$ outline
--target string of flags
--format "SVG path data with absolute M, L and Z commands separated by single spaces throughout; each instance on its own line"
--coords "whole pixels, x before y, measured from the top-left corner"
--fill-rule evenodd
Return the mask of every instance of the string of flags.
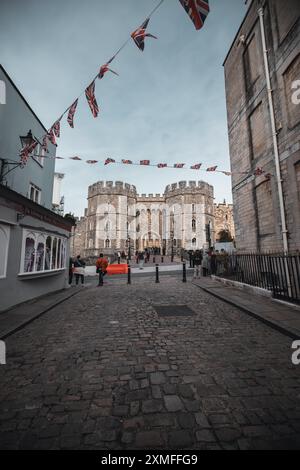
M 129 165 L 144 166 L 155 167 L 160 169 L 165 168 L 198 170 L 213 173 L 221 173 L 227 176 L 231 176 L 235 174 L 251 176 L 259 176 L 264 175 L 267 179 L 271 178 L 272 174 L 268 173 L 259 167 L 252 172 L 234 172 L 218 169 L 218 165 L 211 166 L 204 168 L 202 163 L 198 163 L 191 165 L 184 163 L 176 163 L 172 164 L 162 163 L 151 163 L 151 161 L 147 159 L 143 159 L 138 162 L 133 162 L 132 160 L 126 159 L 117 160 L 109 157 L 104 160 L 103 164 L 106 166 L 110 164 L 116 164 Z M 82 161 L 90 165 L 94 165 L 98 163 L 103 163 L 99 160 L 90 159 L 86 160 L 78 156 L 66 157 L 57 156 L 53 157 L 46 155 L 45 154 L 42 158 L 46 158 L 64 160 Z M 40 155 L 34 155 L 32 157 L 41 158 Z
M 145 38 L 159 39 L 147 31 L 149 23 L 151 17 L 162 4 L 165 0 L 161 0 L 158 4 L 148 16 L 144 22 L 136 29 L 131 33 L 130 37 L 106 63 L 100 66 L 99 72 L 91 82 L 85 89 L 62 114 L 54 123 L 43 137 L 41 137 L 42 147 L 45 152 L 49 152 L 48 147 L 48 141 L 57 147 L 56 139 L 60 137 L 60 124 L 63 117 L 68 112 L 67 121 L 70 127 L 74 129 L 74 117 L 76 112 L 79 99 L 84 93 L 88 104 L 94 118 L 98 117 L 100 111 L 95 94 L 96 79 L 103 79 L 104 75 L 109 72 L 119 77 L 119 74 L 110 68 L 110 64 L 127 44 L 132 39 L 138 48 L 143 52 L 145 48 Z M 179 1 L 189 16 L 197 30 L 202 28 L 210 10 L 209 5 L 209 0 L 179 0 Z M 29 157 L 37 145 L 29 144 L 20 151 L 20 162 L 23 167 L 27 162 Z M 160 166 L 162 169 L 164 166 Z

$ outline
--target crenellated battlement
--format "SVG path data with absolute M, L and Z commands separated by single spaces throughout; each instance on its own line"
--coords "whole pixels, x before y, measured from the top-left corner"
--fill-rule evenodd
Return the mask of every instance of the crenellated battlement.
M 116 181 L 115 183 L 112 181 L 99 181 L 88 187 L 88 198 L 90 198 L 98 195 L 107 194 L 122 195 L 130 197 L 136 197 L 137 195 L 135 186 L 121 181 Z
M 155 194 L 151 193 L 149 194 L 138 194 L 137 197 L 138 202 L 144 201 L 151 202 L 149 201 L 154 201 L 161 202 L 165 200 L 164 195 L 159 194 Z
M 165 197 L 168 197 L 181 194 L 191 193 L 196 193 L 205 195 L 213 197 L 214 190 L 212 186 L 207 183 L 203 181 L 179 181 L 181 182 L 171 184 L 166 186 L 164 194 Z

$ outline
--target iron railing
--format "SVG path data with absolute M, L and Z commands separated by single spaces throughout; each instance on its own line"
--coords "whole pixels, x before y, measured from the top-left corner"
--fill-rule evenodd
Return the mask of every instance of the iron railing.
M 216 254 L 210 258 L 210 272 L 215 275 L 272 291 L 274 297 L 298 303 L 300 303 L 300 253 L 292 254 L 275 253 L 270 254 L 266 253 L 238 253 L 228 254 L 225 253 L 221 254 Z

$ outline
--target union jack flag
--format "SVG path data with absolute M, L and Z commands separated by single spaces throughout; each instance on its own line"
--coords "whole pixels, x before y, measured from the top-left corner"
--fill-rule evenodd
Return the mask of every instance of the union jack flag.
M 134 31 L 131 35 L 132 38 L 139 49 L 143 51 L 144 50 L 145 42 L 144 44 L 145 37 L 149 37 L 157 39 L 157 37 L 149 33 L 146 33 L 146 29 L 148 25 L 149 21 L 148 17 L 139 28 Z
M 35 141 L 30 144 L 31 145 L 26 145 L 20 152 L 20 161 L 22 165 L 25 165 L 27 162 L 30 155 L 34 150 L 38 143 L 39 142 Z
M 48 140 L 54 145 L 56 145 L 56 141 L 55 136 L 53 130 L 53 128 L 52 128 L 48 131 L 47 136 Z
M 210 10 L 209 5 L 209 0 L 179 0 L 183 7 L 190 17 L 194 24 L 196 29 L 198 30 L 202 28 Z
M 174 163 L 174 168 L 182 168 L 186 165 L 183 163 L 176 163 L 175 165 Z
M 42 149 L 46 152 L 48 152 L 47 143 L 47 136 L 46 134 L 43 138 L 42 143 Z
M 55 159 L 65 159 L 62 157 L 56 156 Z
M 104 164 L 106 165 L 111 163 L 115 163 L 115 160 L 111 158 L 108 158 L 106 159 Z
M 122 163 L 125 164 L 132 164 L 132 162 L 133 161 L 129 160 L 122 159 Z
M 167 164 L 165 163 L 160 163 L 156 166 L 159 168 L 163 168 L 167 167 Z
M 52 129 L 56 137 L 59 138 L 60 136 L 60 120 L 57 120 L 53 125 L 51 129 Z
M 85 93 L 88 103 L 92 113 L 95 118 L 98 116 L 99 110 L 99 109 L 95 95 L 95 80 L 86 88 Z
M 71 128 L 74 128 L 74 117 L 76 110 L 78 102 L 78 97 L 71 106 L 70 106 L 68 114 L 67 121 Z
M 96 160 L 87 160 L 86 163 L 91 164 L 95 164 L 99 162 Z
M 82 160 L 80 157 L 76 156 L 72 157 L 69 158 L 76 161 Z
M 150 160 L 141 160 L 140 163 L 140 165 L 150 165 Z
M 222 172 L 223 174 L 227 176 L 231 176 L 233 174 L 231 172 L 223 171 Z
M 197 163 L 199 164 L 196 164 L 190 167 L 190 169 L 197 170 L 199 170 L 200 169 L 202 164 L 201 163 Z
M 212 172 L 216 171 L 217 167 L 218 166 L 214 166 L 207 168 L 207 170 L 205 171 Z
M 119 76 L 119 74 L 108 67 L 108 63 L 105 64 L 100 67 L 100 70 L 98 76 L 99 79 L 102 79 L 105 73 L 109 71 L 118 76 Z

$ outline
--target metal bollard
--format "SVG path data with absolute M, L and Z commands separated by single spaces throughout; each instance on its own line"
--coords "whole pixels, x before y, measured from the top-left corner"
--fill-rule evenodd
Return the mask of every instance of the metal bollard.
M 155 265 L 156 260 L 155 255 L 153 258 L 153 262 Z
M 174 259 L 174 255 L 172 253 L 171 257 L 171 261 L 173 264 Z
M 160 265 L 156 264 L 156 281 L 154 282 L 159 283 L 160 282 L 159 279 L 159 266 Z
M 183 255 L 181 255 L 181 262 L 185 261 L 184 260 Z
M 186 263 L 183 263 L 183 282 L 185 283 L 187 282 L 186 275 Z
M 131 267 L 128 263 L 128 279 L 127 284 L 131 284 Z
M 161 259 L 161 263 L 165 262 L 164 261 L 164 257 L 162 255 Z

